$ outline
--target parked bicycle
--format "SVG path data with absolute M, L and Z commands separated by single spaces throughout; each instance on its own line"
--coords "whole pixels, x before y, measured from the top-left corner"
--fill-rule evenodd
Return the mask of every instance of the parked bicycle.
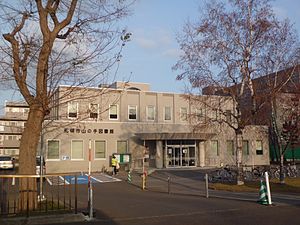
M 256 166 L 256 167 L 249 169 L 249 167 L 247 168 L 248 167 L 243 168 L 243 177 L 244 181 L 257 181 L 261 179 L 265 176 L 265 172 L 268 172 L 269 178 L 269 179 L 273 179 L 274 178 L 279 179 L 280 177 L 280 170 L 279 166 L 274 167 L 270 166 Z M 236 180 L 237 174 L 237 168 L 234 166 L 225 165 L 227 166 L 218 169 L 212 172 L 209 176 L 209 181 L 212 182 L 233 182 Z M 288 164 L 289 165 L 284 166 L 284 176 L 287 177 L 293 178 L 298 177 L 300 177 L 300 167 L 298 168 L 297 169 L 296 165 L 292 165 Z
M 218 169 L 212 172 L 209 177 L 209 181 L 212 182 L 231 182 L 235 181 L 237 173 L 236 170 L 228 165 L 225 165 L 227 166 Z
M 291 165 L 289 164 L 283 167 L 283 173 L 284 177 L 294 178 L 299 177 L 300 177 L 300 168 L 296 168 L 298 167 L 295 165 Z M 279 179 L 280 179 L 280 167 L 278 166 L 274 168 L 273 167 L 273 171 L 272 173 L 274 178 Z

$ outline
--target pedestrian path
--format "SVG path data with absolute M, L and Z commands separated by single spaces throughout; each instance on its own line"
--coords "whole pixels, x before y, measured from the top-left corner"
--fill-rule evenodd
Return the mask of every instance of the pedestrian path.
M 54 177 L 49 177 L 47 178 L 47 182 L 51 185 L 64 185 L 75 184 L 75 180 L 76 180 L 75 176 L 58 176 Z M 117 182 L 122 180 L 103 173 L 95 173 L 90 176 L 90 178 L 92 183 L 100 183 Z M 88 184 L 88 174 L 82 174 L 77 176 L 77 184 Z

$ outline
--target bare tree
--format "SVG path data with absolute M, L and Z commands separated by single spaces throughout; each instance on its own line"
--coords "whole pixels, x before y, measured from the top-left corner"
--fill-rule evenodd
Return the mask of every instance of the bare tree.
M 235 103 L 235 113 L 234 111 L 235 124 L 233 128 L 236 135 L 236 164 L 238 169 L 237 184 L 243 184 L 241 162 L 243 130 L 246 124 L 250 123 L 253 117 L 263 104 L 258 104 L 257 100 L 261 95 L 257 93 L 253 83 L 254 79 L 266 74 L 264 68 L 268 67 L 267 60 L 267 56 L 278 53 L 281 47 L 289 45 L 292 51 L 298 40 L 292 27 L 288 21 L 280 21 L 275 17 L 269 0 L 238 0 L 218 1 L 214 0 L 206 3 L 202 11 L 198 22 L 187 22 L 183 29 L 183 34 L 177 38 L 184 53 L 173 69 L 180 71 L 177 80 L 188 79 L 193 88 L 201 88 L 210 86 L 210 89 L 206 88 L 206 93 L 230 96 Z M 242 113 L 245 104 L 250 105 L 250 114 L 244 117 Z M 245 102 L 245 96 L 249 96 L 249 102 Z M 284 63 L 289 62 L 290 58 L 286 57 Z M 290 52 L 289 56 L 294 55 Z
M 300 69 L 300 53 L 299 40 L 291 26 L 286 26 L 286 28 L 281 30 L 280 35 L 273 35 L 271 43 L 277 43 L 276 48 L 273 48 L 274 51 L 266 52 L 264 62 L 261 67 L 265 74 L 269 74 L 262 78 L 260 83 L 256 85 L 259 95 L 257 98 L 260 105 L 259 115 L 265 115 L 265 117 L 256 117 L 256 122 L 260 122 L 265 121 L 269 127 L 270 141 L 272 147 L 280 162 L 280 183 L 284 185 L 284 156 L 288 149 L 294 146 L 297 142 L 295 136 L 299 136 L 298 119 L 297 115 L 299 114 L 298 102 L 300 97 L 300 83 L 299 79 Z
M 7 83 L 15 84 L 29 106 L 29 116 L 20 143 L 20 149 L 19 174 L 35 174 L 35 160 L 38 143 L 44 119 L 50 112 L 49 102 L 59 84 L 67 84 L 73 86 L 92 85 L 106 80 L 109 69 L 120 60 L 122 47 L 131 35 L 115 26 L 117 21 L 130 13 L 129 6 L 133 3 L 122 0 L 117 1 L 87 0 L 29 0 L 14 2 L 1 2 L 1 20 L 3 37 L 5 41 L 1 41 L 1 78 Z M 31 181 L 28 185 L 25 179 L 21 184 L 21 189 L 35 190 L 35 182 Z M 33 192 L 29 192 L 31 201 L 29 208 L 35 207 Z
M 299 120 L 300 110 L 299 106 L 300 98 L 299 90 L 298 93 L 277 93 L 276 97 L 272 98 L 271 106 L 272 112 L 270 131 L 271 136 L 271 140 L 274 151 L 279 159 L 280 165 L 280 183 L 283 184 L 285 183 L 284 157 L 288 149 L 294 151 L 296 147 L 300 145 L 300 122 Z

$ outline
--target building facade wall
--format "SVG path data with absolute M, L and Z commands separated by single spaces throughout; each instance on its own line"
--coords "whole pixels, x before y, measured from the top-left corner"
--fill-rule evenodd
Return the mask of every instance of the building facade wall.
M 29 108 L 27 104 L 23 102 L 10 102 L 6 101 L 5 106 L 4 115 L 0 117 L 0 155 L 10 155 L 18 159 L 20 141 L 22 134 L 23 130 L 25 126 L 29 110 Z
M 88 154 L 89 144 L 91 140 L 92 160 L 92 171 L 98 171 L 110 169 L 110 158 L 114 153 L 118 153 L 117 145 L 118 141 L 127 141 L 127 153 L 131 153 L 131 161 L 128 167 L 132 169 L 141 168 L 146 148 L 148 157 L 145 161 L 146 166 L 156 168 L 198 166 L 220 166 L 228 164 L 235 164 L 235 153 L 229 155 L 227 147 L 228 140 L 234 143 L 235 137 L 233 130 L 226 125 L 217 123 L 195 127 L 194 120 L 196 109 L 200 107 L 190 100 L 188 96 L 179 94 L 150 92 L 147 86 L 146 90 L 140 89 L 144 86 L 140 86 L 139 90 L 83 88 L 72 89 L 68 87 L 60 87 L 58 91 L 58 97 L 52 104 L 56 106 L 52 110 L 57 110 L 59 115 L 57 120 L 45 122 L 46 126 L 43 136 L 44 143 L 42 151 L 46 158 L 47 173 L 69 172 L 88 171 Z M 248 165 L 262 165 L 269 164 L 269 154 L 267 132 L 266 127 L 256 126 L 248 126 L 244 133 L 244 138 L 249 144 L 249 155 L 243 156 L 243 164 Z M 105 145 L 105 158 L 95 159 L 95 141 L 103 141 Z M 78 158 L 72 157 L 72 147 L 78 142 L 83 143 L 82 155 Z M 78 111 L 76 117 L 70 118 L 68 105 L 70 101 L 76 102 Z M 97 118 L 90 118 L 90 103 L 98 105 Z M 49 143 L 53 144 L 53 140 L 59 147 L 59 155 L 51 155 Z M 110 118 L 111 105 L 117 105 L 117 117 Z M 262 141 L 262 154 L 256 155 L 256 141 Z M 220 106 L 220 97 L 215 96 L 209 100 Z M 221 107 L 229 110 L 233 110 L 233 104 L 228 102 Z M 218 150 L 212 148 L 213 141 L 218 141 Z M 130 118 L 130 109 L 135 109 L 136 115 Z M 149 110 L 154 110 L 154 116 L 149 118 Z M 207 108 L 204 114 L 214 116 Z M 189 154 L 191 155 L 183 159 L 183 155 Z M 178 158 L 178 150 L 181 154 Z

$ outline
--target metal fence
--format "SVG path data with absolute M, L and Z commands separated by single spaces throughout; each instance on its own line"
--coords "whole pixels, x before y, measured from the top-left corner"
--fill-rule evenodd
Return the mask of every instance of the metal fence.
M 24 214 L 28 217 L 34 214 L 47 213 L 61 211 L 69 211 L 77 214 L 77 198 L 78 194 L 77 175 L 73 174 L 51 174 L 42 176 L 36 175 L 0 175 L 0 216 L 3 217 Z M 36 184 L 33 190 L 26 189 L 22 191 L 20 188 L 21 179 L 25 179 L 27 183 L 31 178 Z M 25 192 L 25 199 L 20 196 Z M 34 203 L 30 206 L 29 202 L 33 202 Z M 73 180 L 69 180 L 71 176 Z

